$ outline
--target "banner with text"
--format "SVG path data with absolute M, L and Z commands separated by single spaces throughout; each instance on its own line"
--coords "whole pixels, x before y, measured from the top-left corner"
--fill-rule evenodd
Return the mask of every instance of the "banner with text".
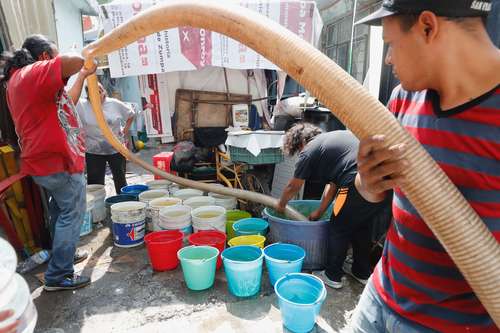
M 112 77 L 119 77 L 200 69 L 206 66 L 216 66 L 237 69 L 278 69 L 275 65 L 243 44 L 218 33 L 203 29 L 187 27 L 180 27 L 162 31 L 143 38 L 109 55 L 109 64 Z M 255 11 L 277 22 L 313 45 L 318 45 L 319 39 L 323 25 L 319 12 L 314 1 L 282 0 L 250 0 L 244 1 L 220 0 L 238 4 Z M 122 1 L 101 6 L 101 13 L 104 20 L 104 29 L 106 33 L 123 23 L 142 11 L 165 0 L 145 0 L 141 1 Z

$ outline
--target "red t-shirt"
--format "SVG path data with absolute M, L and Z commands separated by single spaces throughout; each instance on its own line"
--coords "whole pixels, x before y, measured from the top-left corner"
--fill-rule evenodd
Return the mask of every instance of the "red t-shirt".
M 7 100 L 19 139 L 21 150 L 21 172 L 28 175 L 43 176 L 61 172 L 80 173 L 84 171 L 84 164 L 85 152 L 83 130 L 74 105 L 64 89 L 65 83 L 62 77 L 62 66 L 60 56 L 47 61 L 40 61 L 17 70 L 12 74 L 7 86 Z

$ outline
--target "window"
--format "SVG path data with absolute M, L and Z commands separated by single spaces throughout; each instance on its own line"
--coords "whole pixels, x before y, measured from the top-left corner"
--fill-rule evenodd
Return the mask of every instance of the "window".
M 323 49 L 325 54 L 345 70 L 348 70 L 350 57 L 349 52 L 352 28 L 352 11 L 344 16 L 328 25 L 323 36 Z M 369 41 L 369 27 L 365 25 L 355 26 L 352 55 L 351 74 L 358 82 L 363 82 L 366 75 L 368 63 Z M 380 2 L 378 1 L 363 9 L 356 12 L 356 20 L 359 20 L 379 8 Z

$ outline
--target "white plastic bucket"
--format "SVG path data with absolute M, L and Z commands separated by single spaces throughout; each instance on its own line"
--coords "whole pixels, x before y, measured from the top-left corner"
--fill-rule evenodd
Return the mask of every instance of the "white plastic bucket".
M 86 197 L 86 210 L 83 221 L 81 225 L 80 232 L 80 237 L 83 236 L 90 234 L 92 231 L 93 216 L 93 212 L 95 208 L 95 198 L 92 194 L 87 194 Z
M 142 192 L 139 195 L 139 201 L 147 204 L 146 213 L 146 226 L 148 231 L 153 231 L 153 226 L 151 218 L 151 211 L 149 205 L 150 202 L 155 199 L 164 197 L 168 196 L 168 190 L 162 189 L 159 189 L 155 190 L 150 190 Z
M 222 207 L 218 206 L 207 206 L 194 209 L 191 213 L 192 221 L 194 232 L 197 232 L 203 230 L 218 230 L 225 233 L 227 228 L 225 227 L 226 221 L 226 209 Z
M 4 239 L 0 238 L 0 304 L 0 308 L 2 308 L 15 292 L 15 289 L 9 287 L 10 286 L 14 277 L 17 264 L 17 256 L 12 246 Z
M 11 324 L 17 320 L 20 322 L 16 332 L 23 333 L 33 333 L 37 320 L 38 314 L 31 297 L 28 285 L 24 279 L 18 274 L 14 274 L 7 288 L 13 291 L 10 295 L 2 295 L 2 300 L 4 304 L 0 307 L 0 312 L 10 310 L 14 312 L 12 316 L 0 323 L 0 328 L 3 328 Z
M 184 201 L 192 197 L 199 196 L 203 196 L 203 192 L 200 190 L 188 188 L 184 189 L 181 189 L 173 193 L 173 197 L 176 197 L 181 199 Z
M 185 200 L 183 203 L 184 205 L 189 206 L 193 209 L 194 209 L 205 206 L 214 206 L 215 204 L 215 199 L 211 197 L 207 196 L 196 196 Z
M 157 190 L 159 189 L 168 190 L 172 182 L 169 181 L 165 179 L 160 179 L 162 180 L 154 180 L 147 182 L 146 183 L 150 190 Z
M 237 200 L 235 197 L 227 196 L 211 192 L 207 195 L 214 198 L 215 200 L 215 205 L 223 207 L 227 210 L 233 210 L 237 208 Z
M 93 223 L 97 223 L 106 220 L 106 214 L 105 201 L 106 193 L 105 186 L 100 184 L 92 184 L 87 186 L 87 194 L 94 196 L 94 207 L 92 211 L 92 217 Z
M 111 211 L 112 226 L 114 239 L 114 244 L 119 247 L 133 247 L 144 243 L 146 211 L 146 203 L 134 201 L 128 201 L 114 204 L 110 207 Z
M 161 229 L 166 229 L 170 230 L 175 229 L 182 229 L 187 227 L 191 225 L 191 207 L 182 205 L 163 208 L 159 211 L 159 222 L 158 224 Z
M 168 197 L 158 198 L 153 200 L 149 202 L 149 207 L 151 219 L 151 223 L 153 231 L 157 231 L 162 230 L 159 226 L 159 214 L 160 210 L 166 207 L 170 207 L 175 206 L 182 205 L 182 200 L 178 198 Z

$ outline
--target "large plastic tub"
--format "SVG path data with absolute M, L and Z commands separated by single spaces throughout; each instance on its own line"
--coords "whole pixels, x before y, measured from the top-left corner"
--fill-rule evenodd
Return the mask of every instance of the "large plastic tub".
M 331 206 L 318 221 L 296 221 L 287 219 L 284 215 L 276 212 L 269 208 L 265 208 L 263 212 L 263 217 L 268 221 L 270 228 L 267 238 L 270 244 L 279 242 L 282 243 L 289 243 L 297 245 L 303 248 L 306 252 L 306 256 L 303 265 L 303 269 L 312 270 L 320 270 L 325 267 L 327 258 L 328 227 L 331 214 Z M 296 201 L 290 201 L 289 205 L 297 210 L 304 215 L 307 216 L 320 206 L 320 200 L 298 200 Z

